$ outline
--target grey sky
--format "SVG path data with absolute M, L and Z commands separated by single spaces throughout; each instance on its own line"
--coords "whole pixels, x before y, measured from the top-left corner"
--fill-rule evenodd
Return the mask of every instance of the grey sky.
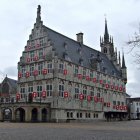
M 138 25 L 140 21 L 140 13 L 139 15 L 140 7 L 140 1 L 138 0 L 83 0 L 70 0 L 72 1 L 64 0 L 5 0 L 0 2 L 0 38 L 0 61 L 0 81 L 2 78 L 1 72 L 8 75 L 8 76 L 16 79 L 17 69 L 17 63 L 21 55 L 25 45 L 34 23 L 36 19 L 36 13 L 37 5 L 41 4 L 42 10 L 42 19 L 45 25 L 71 38 L 76 39 L 76 33 L 80 32 L 84 32 L 84 44 L 100 51 L 99 42 L 100 35 L 103 36 L 104 32 L 104 24 L 105 14 L 107 18 L 109 32 L 114 38 L 114 44 L 117 49 L 122 52 L 122 48 L 124 48 L 126 63 L 128 70 L 128 77 L 127 92 L 133 96 L 140 96 L 139 91 L 140 90 L 139 83 L 140 76 L 139 75 L 139 70 L 137 70 L 137 66 L 133 63 L 133 57 L 127 53 L 128 48 L 125 43 L 134 33 L 136 31 L 138 31 Z

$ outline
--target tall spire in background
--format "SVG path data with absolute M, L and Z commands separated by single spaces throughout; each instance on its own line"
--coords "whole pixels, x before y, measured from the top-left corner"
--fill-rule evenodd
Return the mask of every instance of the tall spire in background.
M 122 59 L 122 68 L 126 68 L 124 56 L 124 52 L 123 54 Z
M 121 61 L 120 54 L 120 50 L 119 52 L 119 64 L 121 67 Z
M 39 4 L 37 10 L 37 15 L 36 22 L 37 26 L 38 26 L 41 20 L 41 6 Z
M 105 27 L 104 40 L 105 42 L 109 42 L 109 35 L 107 25 L 107 21 L 105 17 Z

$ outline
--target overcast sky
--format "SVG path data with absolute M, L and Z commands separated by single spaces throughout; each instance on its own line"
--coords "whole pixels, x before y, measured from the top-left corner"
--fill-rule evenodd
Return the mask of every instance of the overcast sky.
M 100 50 L 100 43 L 99 41 L 100 35 L 103 36 L 104 32 L 105 15 L 107 19 L 109 34 L 114 37 L 114 45 L 122 54 L 122 47 L 125 53 L 125 57 L 126 65 L 128 70 L 128 74 L 127 93 L 135 97 L 140 96 L 140 90 L 139 81 L 140 77 L 138 67 L 133 61 L 135 61 L 131 54 L 128 54 L 129 48 L 125 43 L 133 36 L 134 32 L 138 31 L 140 19 L 140 0 L 4 0 L 0 2 L 0 64 L 0 82 L 6 74 L 12 78 L 17 79 L 17 64 L 26 44 L 26 42 L 32 29 L 36 19 L 36 14 L 37 6 L 41 4 L 41 12 L 43 23 L 47 26 L 71 38 L 76 39 L 76 33 L 80 32 L 84 32 L 84 44 L 85 44 L 95 49 Z

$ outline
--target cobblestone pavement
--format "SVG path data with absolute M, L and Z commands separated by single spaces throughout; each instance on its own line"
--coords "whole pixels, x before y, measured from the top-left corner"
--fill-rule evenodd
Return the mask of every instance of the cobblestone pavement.
M 112 122 L 102 122 L 82 123 L 12 123 L 6 122 L 0 123 L 0 140 L 140 140 L 140 121 L 138 120 L 136 121 L 132 121 Z

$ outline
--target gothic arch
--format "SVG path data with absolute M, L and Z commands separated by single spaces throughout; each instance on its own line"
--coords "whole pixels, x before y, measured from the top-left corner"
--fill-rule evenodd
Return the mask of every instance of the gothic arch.
M 16 121 L 21 122 L 25 122 L 25 110 L 22 108 L 17 108 L 15 112 L 16 117 Z
M 33 122 L 37 122 L 38 120 L 38 112 L 37 108 L 33 108 L 31 112 L 31 121 Z
M 42 116 L 42 122 L 46 122 L 47 120 L 47 113 L 48 113 L 46 108 L 43 108 L 41 112 Z

